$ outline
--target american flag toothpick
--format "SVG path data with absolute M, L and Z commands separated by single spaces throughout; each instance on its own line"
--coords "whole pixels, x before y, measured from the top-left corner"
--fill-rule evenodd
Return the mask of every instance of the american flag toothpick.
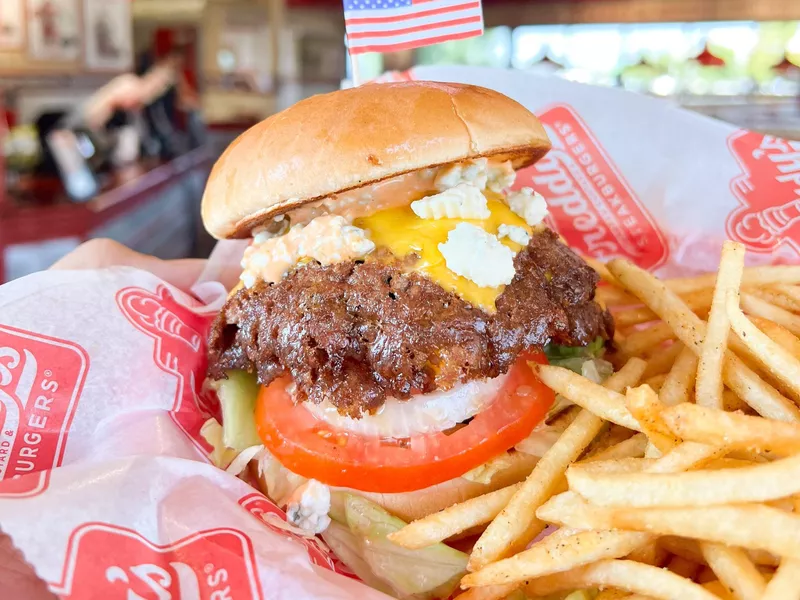
M 354 70 L 354 80 L 357 79 L 354 56 L 368 52 L 391 52 L 477 36 L 483 34 L 483 18 L 480 0 L 344 0 L 344 9 L 348 48 Z

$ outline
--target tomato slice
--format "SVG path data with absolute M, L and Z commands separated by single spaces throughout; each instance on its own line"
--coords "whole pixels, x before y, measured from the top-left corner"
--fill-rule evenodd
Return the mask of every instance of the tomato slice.
M 540 381 L 527 364 L 529 360 L 543 364 L 547 361 L 542 353 L 527 353 L 509 371 L 508 376 L 496 399 L 465 426 L 449 434 L 441 432 L 420 435 L 401 440 L 388 440 L 357 434 L 336 428 L 314 417 L 304 406 L 295 404 L 286 389 L 291 379 L 284 377 L 260 388 L 255 414 L 258 432 L 266 447 L 282 464 L 294 473 L 332 485 L 373 492 L 404 492 L 417 490 L 453 479 L 507 450 L 526 437 L 544 417 L 554 400 L 554 393 Z

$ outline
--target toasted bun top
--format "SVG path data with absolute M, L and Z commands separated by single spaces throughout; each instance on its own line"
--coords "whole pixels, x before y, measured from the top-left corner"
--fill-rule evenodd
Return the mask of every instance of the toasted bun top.
M 218 239 L 249 237 L 252 229 L 303 204 L 411 171 L 476 157 L 493 157 L 511 161 L 516 169 L 532 164 L 550 150 L 550 143 L 540 121 L 519 103 L 495 91 L 471 85 L 427 82 L 403 82 L 368 85 L 308 98 L 250 128 L 228 147 L 213 168 L 202 201 L 202 217 L 207 230 Z

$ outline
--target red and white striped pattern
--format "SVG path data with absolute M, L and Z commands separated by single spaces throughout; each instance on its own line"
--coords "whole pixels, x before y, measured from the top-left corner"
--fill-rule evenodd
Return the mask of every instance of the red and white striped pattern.
M 351 55 L 369 52 L 388 52 L 414 48 L 454 40 L 478 36 L 483 33 L 483 20 L 480 0 L 410 0 L 346 0 L 345 19 L 349 51 Z

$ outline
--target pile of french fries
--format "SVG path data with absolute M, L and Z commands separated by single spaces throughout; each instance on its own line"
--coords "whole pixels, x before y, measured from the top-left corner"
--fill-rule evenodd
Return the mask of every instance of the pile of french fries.
M 601 385 L 560 367 L 536 366 L 540 379 L 575 405 L 576 415 L 524 482 L 457 504 L 412 523 L 389 537 L 406 548 L 419 548 L 484 528 L 472 549 L 459 600 L 499 599 L 523 592 L 528 597 L 562 598 L 578 590 L 597 592 L 596 600 L 626 599 L 701 600 L 800 600 L 800 266 L 744 267 L 745 253 L 741 244 L 725 243 L 717 275 L 662 281 L 624 260 L 592 264 L 606 283 L 598 289 L 598 299 L 611 309 L 617 323 L 615 373 Z

